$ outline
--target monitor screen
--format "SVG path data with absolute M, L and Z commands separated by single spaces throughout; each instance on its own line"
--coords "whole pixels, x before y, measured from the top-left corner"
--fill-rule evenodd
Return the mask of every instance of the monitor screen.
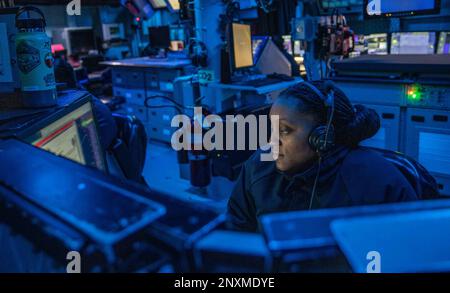
M 106 170 L 102 147 L 100 143 L 91 103 L 86 102 L 75 110 L 41 129 L 25 140 L 35 146 L 83 165 L 91 166 L 100 170 Z
M 354 57 L 367 54 L 367 47 L 365 43 L 365 36 L 363 35 L 355 34 L 354 37 L 354 48 L 353 52 L 350 53 L 350 57 Z
M 391 54 L 434 54 L 435 50 L 435 46 L 436 36 L 435 32 L 403 32 L 401 33 L 392 33 L 391 40 Z
M 385 32 L 380 34 L 360 35 L 354 35 L 354 40 L 355 44 L 354 51 L 350 55 L 350 57 L 354 57 L 362 55 L 384 55 L 388 54 L 388 36 Z
M 232 23 L 232 34 L 233 52 L 234 68 L 239 69 L 253 66 L 253 53 L 252 46 L 251 29 L 250 25 L 236 23 Z
M 160 48 L 164 49 L 169 48 L 171 44 L 170 41 L 170 30 L 169 26 L 162 26 L 158 27 L 149 27 L 149 37 L 150 45 L 154 48 Z
M 440 34 L 437 52 L 437 54 L 450 54 L 450 32 L 441 32 Z
M 365 7 L 364 11 L 366 16 L 408 16 L 422 14 L 427 14 L 438 13 L 440 9 L 439 0 L 409 0 L 407 1 L 403 0 L 365 0 Z
M 286 52 L 290 54 L 290 55 L 294 55 L 293 54 L 292 37 L 289 35 L 284 35 L 286 36 L 282 36 L 283 42 L 283 46 Z
M 124 29 L 124 25 L 122 24 L 116 23 L 114 24 L 104 24 L 102 25 L 103 35 L 103 39 L 104 41 L 108 41 L 120 39 L 124 39 L 125 38 Z
M 109 30 L 111 35 L 115 35 L 120 33 L 120 28 L 117 26 L 111 26 Z
M 166 0 L 149 0 L 149 1 L 154 9 L 159 9 L 166 8 L 167 6 L 166 2 L 164 1 Z
M 172 12 L 176 12 L 180 10 L 180 5 L 179 0 L 166 0 L 167 5 Z
M 297 41 L 294 41 L 294 45 L 293 50 L 294 56 L 303 56 L 304 54 L 304 50 L 303 50 L 301 42 L 299 40 L 295 40 Z
M 265 36 L 253 36 L 252 39 L 252 46 L 253 58 L 255 64 L 258 60 L 269 37 Z
M 88 54 L 92 50 L 96 50 L 96 45 L 94 29 L 90 28 L 84 29 L 72 29 L 68 31 L 68 35 L 70 46 L 70 54 Z
M 367 49 L 367 54 L 372 55 L 384 55 L 388 54 L 388 37 L 386 33 L 381 33 L 383 34 L 374 34 L 366 35 L 365 38 L 365 45 Z

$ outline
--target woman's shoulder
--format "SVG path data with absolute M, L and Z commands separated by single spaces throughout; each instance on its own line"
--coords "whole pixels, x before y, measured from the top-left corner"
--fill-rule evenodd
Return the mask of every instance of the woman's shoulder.
M 358 177 L 358 180 L 364 180 L 364 178 L 368 180 L 385 181 L 391 181 L 406 180 L 403 175 L 397 167 L 386 159 L 384 157 L 381 152 L 379 152 L 375 149 L 364 147 L 358 147 L 351 149 L 342 164 L 342 172 L 343 176 L 349 178 Z
M 351 149 L 343 163 L 345 167 L 355 168 L 359 169 L 360 168 L 364 168 L 368 172 L 373 173 L 377 173 L 379 177 L 381 174 L 377 172 L 382 170 L 389 171 L 398 171 L 394 165 L 384 158 L 382 154 L 375 149 L 364 147 L 359 146 Z
M 382 203 L 418 200 L 419 196 L 413 186 L 408 180 L 406 176 L 392 163 L 384 157 L 383 152 L 375 149 L 360 147 L 351 151 L 342 173 L 341 173 L 353 199 L 357 202 L 368 203 Z

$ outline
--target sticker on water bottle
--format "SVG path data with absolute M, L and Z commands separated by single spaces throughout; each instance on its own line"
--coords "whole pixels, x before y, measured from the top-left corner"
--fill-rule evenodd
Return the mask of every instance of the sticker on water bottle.
M 19 69 L 22 73 L 27 74 L 29 73 L 39 66 L 41 62 L 40 57 L 40 51 L 32 45 L 29 41 L 21 41 L 17 46 L 18 65 Z
M 17 53 L 17 60 L 22 86 L 22 90 L 26 92 L 50 90 L 55 88 L 56 84 L 54 70 L 54 60 L 51 52 L 49 46 L 50 43 L 42 38 L 46 35 L 41 33 L 40 38 L 32 39 L 24 39 L 17 41 L 17 45 L 16 49 Z M 29 37 L 27 34 L 25 37 Z

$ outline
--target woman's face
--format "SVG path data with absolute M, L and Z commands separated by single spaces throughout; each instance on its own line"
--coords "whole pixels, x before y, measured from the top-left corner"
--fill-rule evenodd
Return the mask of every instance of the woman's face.
M 272 122 L 274 118 L 273 115 L 277 115 L 279 120 L 279 148 L 278 157 L 276 160 L 276 165 L 279 170 L 284 172 L 293 173 L 304 170 L 317 158 L 317 155 L 310 146 L 308 140 L 310 132 L 316 125 L 313 115 L 304 114 L 298 111 L 299 101 L 292 98 L 280 98 L 274 101 L 270 114 Z M 272 131 L 271 144 L 277 139 L 276 131 Z

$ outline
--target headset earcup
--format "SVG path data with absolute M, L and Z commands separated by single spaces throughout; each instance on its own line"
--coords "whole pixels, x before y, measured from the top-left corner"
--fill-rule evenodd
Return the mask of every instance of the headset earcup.
M 189 57 L 192 61 L 192 65 L 196 67 L 205 67 L 208 65 L 208 61 L 207 48 L 204 43 L 200 42 L 192 42 L 189 46 L 188 50 L 189 52 Z M 195 46 L 200 46 L 202 51 L 203 52 L 201 52 L 197 54 L 194 49 L 195 49 Z
M 319 136 L 321 136 L 321 126 L 317 126 L 319 127 L 314 128 L 311 132 L 308 139 L 310 147 L 314 150 L 312 151 L 318 152 L 320 147 L 318 144 L 319 140 Z
M 315 152 L 319 152 L 321 153 L 325 152 L 329 150 L 334 146 L 335 136 L 334 129 L 333 125 L 330 125 L 330 129 L 328 131 L 328 137 L 327 134 L 327 126 L 323 125 L 321 125 L 312 130 L 308 140 L 311 147 Z

